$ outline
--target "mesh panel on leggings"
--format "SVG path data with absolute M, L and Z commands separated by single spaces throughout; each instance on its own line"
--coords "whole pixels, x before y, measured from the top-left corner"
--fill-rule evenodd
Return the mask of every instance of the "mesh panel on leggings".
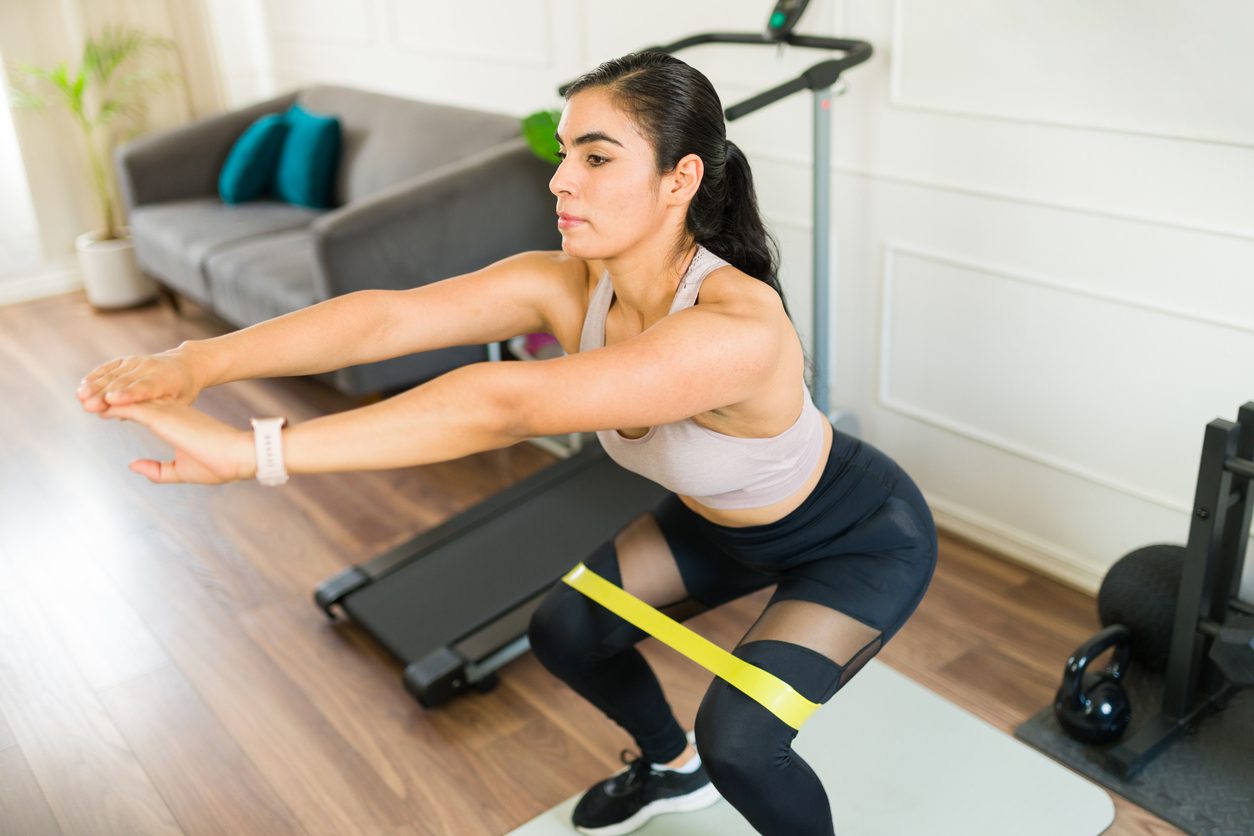
M 615 543 L 623 589 L 651 606 L 665 611 L 673 605 L 681 605 L 688 601 L 689 595 L 668 544 L 652 514 L 644 514 L 625 526 L 615 538 Z
M 882 645 L 882 632 L 836 610 L 809 601 L 788 599 L 770 604 L 740 642 L 742 646 L 754 641 L 771 640 L 792 643 L 820 653 L 843 669 L 839 685 L 843 685 L 875 655 Z

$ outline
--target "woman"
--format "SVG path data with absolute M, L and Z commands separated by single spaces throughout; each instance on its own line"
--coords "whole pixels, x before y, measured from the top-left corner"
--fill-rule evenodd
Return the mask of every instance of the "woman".
M 681 617 L 777 584 L 766 610 L 734 650 L 735 655 L 779 677 L 811 702 L 824 703 L 892 637 L 916 608 L 930 581 L 937 551 L 933 521 L 919 490 L 893 462 L 869 445 L 839 435 L 813 404 L 804 383 L 804 354 L 778 286 L 773 248 L 759 217 L 747 160 L 726 138 L 720 101 L 705 76 L 669 55 L 645 52 L 605 63 L 571 86 L 558 130 L 562 161 L 552 180 L 563 252 L 521 254 L 464 276 L 403 292 L 364 290 L 221 337 L 188 343 L 161 355 L 114 360 L 87 375 L 78 393 L 87 411 L 144 424 L 176 447 L 173 461 L 135 461 L 130 467 L 156 482 L 222 482 L 253 477 L 257 468 L 253 438 L 188 406 L 204 386 L 242 378 L 313 373 L 449 345 L 483 343 L 541 330 L 555 335 L 568 356 L 537 362 L 465 366 L 387 401 L 289 427 L 280 439 L 287 470 L 298 473 L 408 466 L 452 459 L 537 436 L 595 430 L 612 458 L 673 490 L 653 511 L 633 521 L 585 561 L 589 568 L 643 600 Z M 697 714 L 694 749 L 673 716 L 654 675 L 634 646 L 644 634 L 572 588 L 557 583 L 534 614 L 529 638 L 542 663 L 634 736 L 641 754 L 626 769 L 589 789 L 575 810 L 574 825 L 586 834 L 628 833 L 660 812 L 698 809 L 724 796 L 762 833 L 831 834 L 834 823 L 822 783 L 790 746 L 797 731 L 721 679 L 713 682 Z

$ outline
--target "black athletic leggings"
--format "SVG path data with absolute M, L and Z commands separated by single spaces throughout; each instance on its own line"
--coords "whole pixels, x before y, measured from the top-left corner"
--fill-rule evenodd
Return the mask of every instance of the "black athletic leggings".
M 936 535 L 932 517 L 917 487 L 892 460 L 866 442 L 836 433 L 820 482 L 800 507 L 772 524 L 735 528 L 710 523 L 669 494 L 652 511 L 674 557 L 674 567 L 658 566 L 660 572 L 678 570 L 677 599 L 649 602 L 680 618 L 777 583 L 760 623 L 770 620 L 770 627 L 734 650 L 735 655 L 780 677 L 811 702 L 824 703 L 899 630 L 921 601 L 936 565 Z M 634 736 L 644 759 L 663 764 L 681 754 L 687 741 L 650 667 L 634 647 L 646 634 L 560 581 L 548 594 L 533 616 L 529 636 L 540 662 Z M 738 690 L 715 677 L 700 706 L 695 725 L 696 747 L 716 789 L 760 832 L 767 834 L 832 834 L 831 808 L 819 778 L 791 748 L 796 731 Z M 831 611 L 856 619 L 861 630 L 879 634 L 847 658 L 833 659 L 824 637 L 851 623 Z M 584 562 L 616 586 L 623 580 L 613 539 Z

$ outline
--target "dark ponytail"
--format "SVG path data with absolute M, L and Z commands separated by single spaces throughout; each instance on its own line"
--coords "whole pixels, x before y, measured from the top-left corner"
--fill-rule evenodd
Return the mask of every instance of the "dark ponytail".
M 739 147 L 730 141 L 726 141 L 721 210 L 720 216 L 703 219 L 700 225 L 708 228 L 701 237 L 694 235 L 703 246 L 749 275 L 759 278 L 774 288 L 784 302 L 784 293 L 778 282 L 778 244 L 765 227 L 758 208 L 751 170 L 747 159 Z M 695 200 L 689 210 L 689 228 L 697 227 L 695 216 L 704 213 L 714 216 L 704 205 L 694 211 Z
M 757 204 L 750 167 L 742 151 L 726 139 L 726 128 L 721 103 L 711 83 L 701 72 L 665 52 L 637 52 L 606 62 L 577 79 L 566 92 L 567 99 L 583 90 L 604 87 L 631 116 L 644 136 L 653 143 L 658 175 L 670 172 L 686 154 L 696 154 L 704 164 L 703 179 L 687 211 L 686 230 L 691 239 L 748 275 L 760 279 L 775 290 L 789 313 L 778 278 L 778 244 L 764 226 Z M 689 240 L 678 240 L 674 249 L 677 257 L 688 249 Z

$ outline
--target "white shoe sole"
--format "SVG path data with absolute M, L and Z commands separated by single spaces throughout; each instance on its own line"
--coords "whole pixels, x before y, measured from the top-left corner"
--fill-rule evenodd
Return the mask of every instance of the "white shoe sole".
M 667 799 L 660 799 L 642 808 L 631 817 L 621 822 L 597 828 L 574 827 L 578 832 L 592 836 L 621 836 L 632 832 L 642 827 L 655 816 L 666 813 L 692 812 L 708 807 L 722 799 L 714 784 L 710 783 L 699 789 L 686 795 Z

